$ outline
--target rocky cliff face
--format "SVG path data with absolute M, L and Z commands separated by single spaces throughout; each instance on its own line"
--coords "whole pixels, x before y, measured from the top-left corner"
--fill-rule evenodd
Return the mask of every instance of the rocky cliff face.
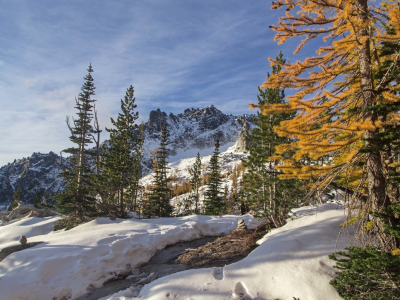
M 168 115 L 159 109 L 151 112 L 148 120 L 144 125 L 145 140 L 143 158 L 144 175 L 148 174 L 151 170 L 150 150 L 157 148 L 159 144 L 161 133 L 161 129 L 166 123 L 169 135 L 168 139 L 170 154 L 169 162 L 184 158 L 195 157 L 198 151 L 202 156 L 211 154 L 214 148 L 216 138 L 219 139 L 222 152 L 237 142 L 237 151 L 242 153 L 244 145 L 244 136 L 246 132 L 246 127 L 253 124 L 251 116 L 240 116 L 226 115 L 216 108 L 212 106 L 204 108 L 193 108 L 187 109 L 182 113 L 175 115 L 171 113 Z M 32 203 L 38 189 L 45 189 L 48 194 L 54 194 L 59 192 L 65 187 L 65 183 L 57 176 L 62 170 L 60 164 L 60 157 L 51 151 L 49 154 L 34 153 L 31 157 L 21 159 L 0 168 L 0 204 L 5 204 L 12 200 L 13 193 L 20 187 L 22 194 L 22 201 Z
M 12 202 L 13 194 L 18 188 L 21 189 L 21 201 L 27 203 L 32 203 L 38 189 L 44 190 L 49 194 L 56 194 L 66 187 L 63 180 L 57 176 L 61 172 L 60 157 L 56 154 L 51 152 L 47 154 L 33 153 L 30 157 L 19 159 L 0 168 L 0 203 L 5 204 Z
M 203 155 L 207 155 L 212 153 L 217 138 L 219 139 L 221 148 L 232 146 L 239 140 L 239 132 L 243 131 L 242 138 L 246 131 L 241 130 L 250 124 L 253 124 L 251 116 L 244 115 L 240 116 L 226 115 L 213 106 L 204 108 L 194 108 L 186 109 L 184 112 L 177 115 L 171 114 L 168 115 L 160 110 L 151 111 L 148 122 L 144 124 L 145 138 L 144 150 L 158 148 L 162 126 L 167 125 L 169 137 L 168 138 L 170 154 L 170 161 L 183 158 L 193 157 L 199 152 Z M 145 165 L 150 168 L 151 166 L 149 151 L 145 151 Z M 243 147 L 239 149 L 237 151 L 243 151 Z M 242 147 L 244 141 L 241 141 Z

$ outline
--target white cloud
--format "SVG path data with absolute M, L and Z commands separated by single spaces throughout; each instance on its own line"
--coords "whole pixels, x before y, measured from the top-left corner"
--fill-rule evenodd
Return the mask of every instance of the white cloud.
M 66 115 L 74 115 L 74 99 L 78 94 L 89 63 L 93 64 L 97 104 L 101 127 L 110 126 L 109 118 L 119 112 L 119 102 L 130 84 L 134 86 L 141 121 L 146 121 L 149 111 L 159 107 L 167 112 L 179 113 L 188 107 L 213 105 L 227 113 L 242 114 L 257 93 L 257 87 L 263 82 L 268 66 L 266 57 L 276 55 L 279 51 L 272 48 L 272 33 L 266 30 L 273 15 L 263 0 L 258 0 L 249 5 L 241 1 L 154 1 L 120 1 L 98 2 L 88 1 L 84 3 L 73 1 L 58 3 L 43 1 L 7 4 L 0 13 L 0 23 L 6 30 L 4 35 L 0 37 L 1 66 L 0 81 L 0 113 L 9 112 L 12 118 L 0 118 L 0 137 L 4 146 L 0 147 L 0 166 L 10 161 L 7 153 L 14 153 L 17 158 L 45 148 L 57 152 L 70 145 L 64 120 Z M 15 117 L 24 114 L 24 120 Z

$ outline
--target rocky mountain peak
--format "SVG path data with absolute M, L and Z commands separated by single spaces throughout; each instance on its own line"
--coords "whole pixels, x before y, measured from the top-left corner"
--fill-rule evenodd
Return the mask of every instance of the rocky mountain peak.
M 199 152 L 203 155 L 210 155 L 214 149 L 215 141 L 218 137 L 222 151 L 238 143 L 237 151 L 242 152 L 245 144 L 244 137 L 247 129 L 242 128 L 252 123 L 252 117 L 245 115 L 239 116 L 227 115 L 212 105 L 210 107 L 200 108 L 189 108 L 176 115 L 172 113 L 168 114 L 158 109 L 150 112 L 148 121 L 144 125 L 144 131 L 145 141 L 143 147 L 143 170 L 144 176 L 151 171 L 152 162 L 150 158 L 150 151 L 158 147 L 162 128 L 166 123 L 168 131 L 168 138 L 171 162 L 184 158 L 194 157 Z M 15 191 L 21 187 L 22 201 L 32 203 L 38 189 L 46 190 L 47 194 L 56 194 L 64 188 L 65 184 L 58 175 L 62 170 L 60 163 L 60 157 L 56 154 L 52 152 L 47 154 L 33 153 L 31 157 L 20 159 L 0 168 L 0 204 L 5 204 L 10 202 Z M 140 134 L 137 130 L 134 135 Z
M 49 194 L 54 194 L 59 192 L 65 187 L 65 183 L 57 175 L 62 171 L 60 163 L 60 157 L 52 151 L 46 154 L 34 152 L 29 158 L 17 159 L 10 163 L 0 168 L 0 203 L 7 203 L 11 201 L 13 193 L 19 188 L 21 189 L 21 201 L 31 203 L 38 189 L 45 190 Z
M 152 110 L 149 115 L 149 119 L 147 123 L 146 123 L 148 128 L 152 128 L 155 131 L 161 131 L 162 127 L 167 121 L 168 117 L 166 113 L 162 111 L 158 108 L 157 110 Z

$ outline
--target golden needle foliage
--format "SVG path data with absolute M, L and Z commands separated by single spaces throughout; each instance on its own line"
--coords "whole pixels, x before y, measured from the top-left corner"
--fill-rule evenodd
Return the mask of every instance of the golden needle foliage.
M 266 114 L 280 112 L 298 112 L 293 119 L 284 121 L 274 129 L 279 135 L 291 138 L 292 142 L 278 147 L 277 151 L 281 153 L 290 150 L 295 151 L 294 159 L 276 167 L 288 174 L 281 177 L 313 178 L 329 174 L 332 170 L 352 161 L 365 143 L 361 139 L 366 136 L 366 132 L 379 132 L 385 126 L 389 126 L 399 121 L 398 112 L 390 112 L 384 120 L 375 117 L 365 108 L 381 103 L 400 103 L 400 95 L 396 92 L 400 87 L 386 78 L 373 79 L 372 89 L 364 84 L 361 63 L 366 61 L 362 50 L 367 49 L 367 58 L 371 74 L 386 61 L 394 61 L 395 65 L 399 59 L 399 53 L 387 54 L 382 53 L 383 42 L 400 42 L 400 13 L 398 1 L 382 1 L 378 6 L 376 2 L 364 0 L 302 0 L 296 1 L 282 0 L 273 3 L 272 8 L 287 7 L 285 15 L 280 18 L 278 26 L 270 26 L 276 33 L 275 39 L 280 44 L 285 43 L 289 38 L 302 37 L 302 41 L 294 52 L 296 54 L 308 41 L 319 38 L 324 44 L 316 50 L 316 55 L 302 61 L 281 63 L 269 58 L 271 65 L 279 63 L 283 66 L 281 72 L 273 74 L 260 88 L 276 88 L 293 89 L 295 94 L 287 97 L 288 103 L 264 106 L 250 105 L 251 108 L 259 108 Z M 320 166 L 306 166 L 296 163 L 302 159 L 309 158 L 315 160 L 331 154 L 336 155 L 334 164 Z M 372 93 L 372 103 L 367 103 L 365 92 Z

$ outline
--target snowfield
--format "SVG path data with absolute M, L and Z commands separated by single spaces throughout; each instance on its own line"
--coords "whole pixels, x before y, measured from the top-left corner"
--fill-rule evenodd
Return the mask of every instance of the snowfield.
M 6 226 L 0 226 L 0 250 L 8 246 L 14 245 L 18 242 L 21 235 L 24 235 L 30 238 L 35 236 L 47 234 L 53 230 L 55 224 L 59 217 L 50 217 L 48 218 L 29 218 L 18 221 L 14 221 L 10 223 Z M 28 241 L 32 241 L 31 239 Z
M 222 268 L 212 268 L 189 270 L 162 277 L 143 287 L 139 297 L 143 299 L 191 299 L 195 300 L 208 299 L 237 299 L 270 300 L 276 299 L 285 300 L 291 300 L 295 297 L 301 300 L 331 300 L 342 299 L 329 283 L 335 274 L 334 263 L 326 256 L 334 252 L 340 224 L 344 221 L 344 210 L 336 204 L 329 203 L 320 206 L 316 209 L 311 207 L 305 207 L 295 210 L 297 218 L 281 228 L 275 229 L 258 242 L 259 246 L 245 259 Z M 108 300 L 123 300 L 138 299 L 129 296 L 130 290 L 126 289 L 108 298 Z M 342 236 L 338 241 L 337 250 L 341 250 L 349 244 L 348 236 Z
M 88 292 L 92 288 L 99 287 L 120 272 L 126 272 L 149 260 L 155 251 L 180 241 L 196 239 L 201 236 L 225 234 L 237 227 L 238 218 L 244 218 L 247 225 L 255 226 L 256 221 L 251 215 L 214 217 L 193 215 L 188 217 L 145 220 L 129 219 L 112 221 L 105 218 L 100 218 L 68 231 L 51 232 L 51 225 L 55 218 L 47 219 L 31 218 L 0 227 L 1 248 L 16 242 L 20 234 L 26 234 L 29 242 L 40 241 L 45 242 L 32 248 L 13 253 L 0 263 L 0 300 L 15 300 L 73 299 Z M 139 299 L 237 299 L 270 300 L 274 299 L 291 300 L 295 297 L 303 300 L 342 299 L 328 282 L 334 277 L 333 263 L 326 255 L 334 253 L 340 225 L 344 220 L 344 209 L 336 203 L 328 203 L 317 207 L 305 207 L 295 210 L 295 218 L 283 227 L 273 230 L 257 242 L 259 246 L 245 259 L 222 268 L 211 268 L 188 270 L 160 278 L 144 286 L 139 295 Z M 128 289 L 105 298 L 111 300 L 121 300 L 136 299 Z M 350 243 L 347 235 L 338 238 L 337 249 L 341 250 Z
M 229 197 L 233 190 L 233 183 L 231 179 L 225 177 L 226 174 L 232 172 L 234 168 L 241 164 L 242 159 L 246 157 L 245 153 L 236 151 L 236 144 L 230 147 L 225 151 L 220 153 L 219 158 L 221 173 L 220 173 L 223 177 L 221 180 L 221 190 L 226 186 L 228 189 L 227 197 Z M 194 157 L 181 159 L 168 163 L 167 176 L 173 175 L 183 180 L 189 180 L 190 178 L 189 168 L 195 163 L 196 157 Z M 171 203 L 175 209 L 175 213 L 179 214 L 183 213 L 185 209 L 184 205 L 184 201 L 192 196 L 192 193 L 185 193 L 172 198 Z M 208 167 L 212 155 L 201 156 L 202 168 L 202 175 L 209 173 Z M 140 184 L 144 186 L 151 185 L 154 179 L 153 173 L 150 173 L 140 179 Z M 205 187 L 203 184 L 199 189 L 199 211 L 202 211 L 204 198 Z M 193 202 L 190 209 L 194 212 L 195 205 Z M 239 175 L 238 182 L 243 178 Z
M 73 299 L 86 293 L 91 289 L 99 287 L 106 281 L 113 278 L 120 272 L 129 272 L 137 266 L 149 260 L 155 251 L 162 249 L 166 246 L 180 241 L 191 240 L 204 236 L 216 236 L 225 234 L 236 228 L 239 217 L 235 216 L 212 217 L 208 216 L 190 216 L 179 218 L 165 218 L 148 220 L 126 219 L 119 219 L 112 221 L 106 218 L 100 218 L 67 231 L 51 231 L 56 218 L 45 219 L 31 218 L 0 227 L 1 249 L 12 244 L 17 244 L 20 235 L 27 235 L 28 242 L 43 241 L 43 243 L 31 248 L 16 252 L 5 258 L 0 264 L 0 300 L 36 300 L 59 299 Z M 244 216 L 246 223 L 253 224 L 257 223 L 251 216 Z

